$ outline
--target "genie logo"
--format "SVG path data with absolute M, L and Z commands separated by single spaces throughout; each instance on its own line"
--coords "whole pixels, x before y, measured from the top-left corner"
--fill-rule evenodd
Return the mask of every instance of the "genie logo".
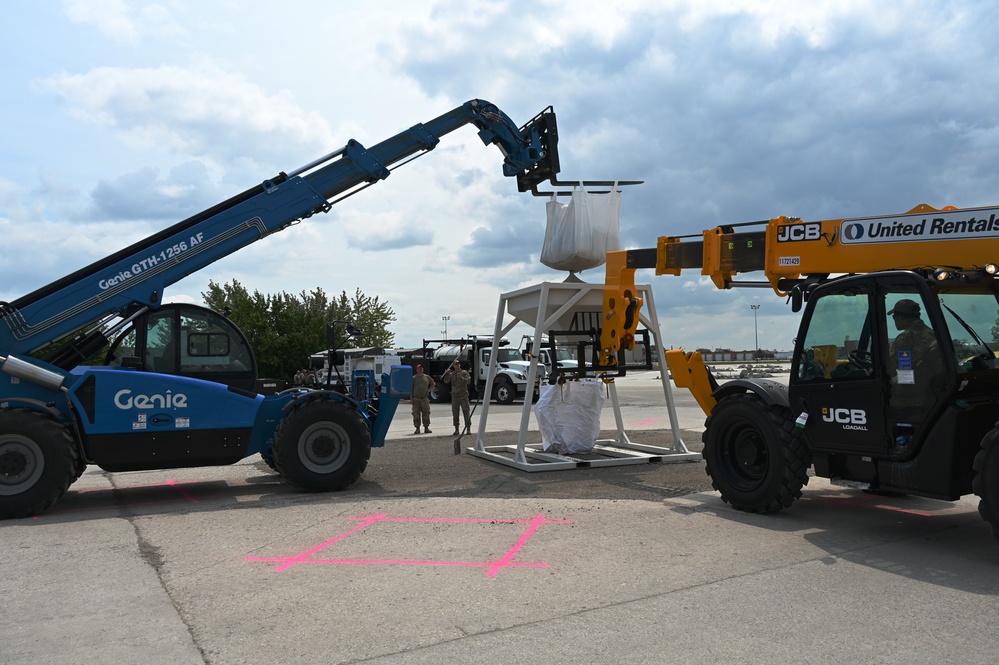
M 123 389 L 114 395 L 114 403 L 119 409 L 126 410 L 134 408 L 139 409 L 171 409 L 187 408 L 187 396 L 182 393 L 174 394 L 168 390 L 165 395 L 161 394 L 146 395 L 141 393 L 133 396 L 131 389 Z
M 860 223 L 850 223 L 848 224 L 844 224 L 842 228 L 842 234 L 845 241 L 861 241 L 865 235 L 864 225 Z

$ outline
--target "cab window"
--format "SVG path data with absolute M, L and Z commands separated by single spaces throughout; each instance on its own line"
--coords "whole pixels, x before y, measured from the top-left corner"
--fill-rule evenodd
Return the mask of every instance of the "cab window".
M 240 343 L 241 337 L 226 321 L 199 311 L 181 310 L 180 325 L 182 347 L 180 359 L 182 373 L 206 373 L 244 371 L 250 368 L 249 349 Z
M 992 293 L 951 291 L 939 293 L 939 300 L 949 335 L 952 341 L 958 372 L 972 372 L 997 369 L 996 352 L 999 348 L 999 308 L 995 297 Z
M 798 361 L 798 380 L 805 382 L 837 381 L 868 378 L 873 371 L 871 341 L 869 329 L 869 296 L 864 290 L 826 295 L 815 302 Z

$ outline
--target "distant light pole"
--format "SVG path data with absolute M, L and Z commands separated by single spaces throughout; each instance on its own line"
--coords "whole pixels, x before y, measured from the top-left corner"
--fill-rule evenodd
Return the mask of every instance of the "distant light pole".
M 754 358 L 758 360 L 760 356 L 759 348 L 758 335 L 757 316 L 757 312 L 760 308 L 760 305 L 756 305 L 750 304 L 751 308 L 754 314 L 754 326 L 755 340 L 756 348 Z
M 446 315 L 441 317 L 444 323 L 444 329 L 443 333 L 445 340 L 448 338 L 447 333 L 447 322 L 452 318 L 448 315 Z

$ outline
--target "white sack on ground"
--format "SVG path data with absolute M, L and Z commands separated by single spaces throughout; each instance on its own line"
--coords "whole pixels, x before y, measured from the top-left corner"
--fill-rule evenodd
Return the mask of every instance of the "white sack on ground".
M 605 263 L 607 251 L 620 250 L 620 222 L 621 192 L 615 191 L 599 194 L 590 193 L 575 187 L 569 204 L 560 204 L 554 195 L 546 205 L 547 213 L 546 231 L 540 261 L 545 265 L 554 269 L 575 272 L 597 267 Z
M 562 454 L 590 453 L 593 449 L 600 432 L 600 415 L 605 399 L 605 389 L 601 380 L 583 379 L 576 381 L 569 381 L 562 385 L 542 385 L 539 398 L 534 408 L 541 435 L 544 450 Z

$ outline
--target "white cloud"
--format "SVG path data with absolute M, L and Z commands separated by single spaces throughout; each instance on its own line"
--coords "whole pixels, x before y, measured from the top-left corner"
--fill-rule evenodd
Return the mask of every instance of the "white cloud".
M 213 160 L 225 164 L 234 159 L 259 155 L 286 155 L 290 152 L 299 152 L 306 146 L 333 146 L 333 137 L 327 122 L 316 112 L 302 109 L 287 89 L 268 94 L 239 74 L 224 71 L 208 61 L 202 61 L 196 69 L 174 66 L 146 68 L 99 67 L 82 74 L 60 74 L 44 80 L 44 87 L 70 105 L 71 112 L 85 120 L 116 129 L 131 148 L 196 156 L 211 156 Z
M 138 40 L 139 34 L 137 27 L 132 19 L 127 4 L 122 0 L 65 0 L 64 6 L 66 14 L 71 20 L 81 23 L 93 25 L 104 35 L 112 39 L 132 43 Z
M 40 201 L 9 182 L 0 179 L 0 233 L 7 249 L 4 253 L 0 269 L 4 277 L 0 286 L 0 300 L 13 300 L 41 286 L 87 265 L 97 258 L 111 253 L 149 234 L 152 230 L 147 225 L 131 223 L 81 222 L 69 223 L 60 218 L 53 219 Z
M 124 0 L 65 0 L 63 5 L 66 16 L 71 20 L 78 23 L 93 26 L 104 36 L 114 41 L 130 45 L 138 45 L 143 38 L 151 35 L 175 38 L 185 33 L 181 21 L 174 17 L 174 12 L 183 7 L 175 2 L 124 2 Z
M 0 230 L 25 250 L 0 262 L 0 280 L 11 298 L 152 232 L 343 145 L 351 136 L 370 146 L 476 96 L 494 102 L 520 124 L 551 103 L 558 113 L 563 179 L 645 180 L 623 194 L 621 236 L 628 247 L 652 247 L 658 237 L 787 214 L 814 219 L 904 211 L 919 203 L 967 206 L 994 204 L 993 166 L 999 116 L 991 29 L 999 15 L 992 3 L 753 0 L 629 0 L 610 4 L 590 0 L 474 5 L 453 0 L 348 4 L 304 2 L 285 12 L 257 3 L 72 1 L 55 11 L 45 3 L 23 3 L 6 13 L 11 36 L 0 48 L 5 76 L 10 98 L 0 113 Z M 396 308 L 400 343 L 439 336 L 441 314 L 469 332 L 491 331 L 499 293 L 563 275 L 538 263 L 545 223 L 543 200 L 521 194 L 500 173 L 501 157 L 465 127 L 445 137 L 432 153 L 316 217 L 218 262 L 172 287 L 174 297 L 197 299 L 209 280 L 238 279 L 252 289 L 296 292 L 319 285 L 331 293 L 359 287 Z M 769 316 L 759 318 L 761 345 L 788 347 L 791 334 L 782 300 L 763 290 L 720 292 L 693 272 L 676 279 L 639 271 L 638 280 L 652 282 L 669 337 L 689 346 L 726 346 L 744 338 L 749 302 L 765 304 Z M 54 36 L 50 46 L 25 37 L 40 24 Z M 44 236 L 45 258 L 28 260 Z M 601 282 L 600 269 L 583 278 Z

